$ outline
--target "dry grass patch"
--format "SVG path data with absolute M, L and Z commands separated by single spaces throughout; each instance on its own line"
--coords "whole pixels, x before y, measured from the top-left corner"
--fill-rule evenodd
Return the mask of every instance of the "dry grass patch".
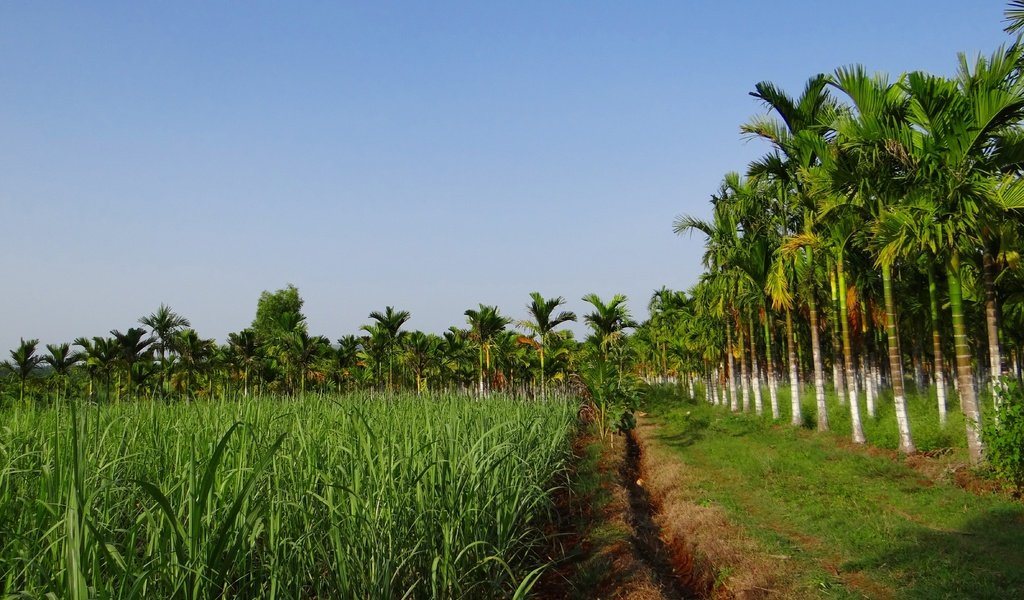
M 765 555 L 759 545 L 728 519 L 724 510 L 716 506 L 704 506 L 696 502 L 697 498 L 693 492 L 699 481 L 688 474 L 688 468 L 671 451 L 661 446 L 651 435 L 656 426 L 643 422 L 636 432 L 643 449 L 644 484 L 657 500 L 659 510 L 656 518 L 667 544 L 674 549 L 679 563 L 689 568 L 695 589 L 706 589 L 707 597 L 749 599 L 776 597 L 789 598 L 799 594 L 786 586 L 787 557 Z

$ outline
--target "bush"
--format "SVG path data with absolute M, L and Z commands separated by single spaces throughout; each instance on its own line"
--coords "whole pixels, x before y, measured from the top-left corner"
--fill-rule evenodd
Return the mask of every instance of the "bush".
M 1006 380 L 1006 389 L 998 414 L 998 418 L 991 421 L 985 428 L 983 438 L 986 442 L 988 462 L 997 476 L 1015 488 L 1018 492 L 1024 489 L 1024 392 L 1015 379 Z

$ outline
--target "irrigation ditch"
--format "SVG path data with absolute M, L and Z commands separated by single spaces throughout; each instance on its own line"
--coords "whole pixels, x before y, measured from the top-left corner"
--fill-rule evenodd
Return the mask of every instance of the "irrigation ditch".
M 690 528 L 703 526 L 707 523 L 674 523 L 682 515 L 694 515 L 704 509 L 693 504 L 684 510 L 673 504 L 681 501 L 666 488 L 676 484 L 679 480 L 652 473 L 652 469 L 661 469 L 665 465 L 649 465 L 647 449 L 649 442 L 641 429 L 615 438 L 612 443 L 590 436 L 582 436 L 576 443 L 575 479 L 577 487 L 562 494 L 557 500 L 560 544 L 549 552 L 554 564 L 533 590 L 533 597 L 542 599 L 625 598 L 633 600 L 694 600 L 751 597 L 745 594 L 734 594 L 703 552 L 684 532 Z
M 666 538 L 656 519 L 660 504 L 644 484 L 644 454 L 642 446 L 634 432 L 630 431 L 625 436 L 625 457 L 620 468 L 621 485 L 627 490 L 629 501 L 628 522 L 632 530 L 630 541 L 636 556 L 649 568 L 666 600 L 685 600 L 711 598 L 715 583 L 702 574 L 692 551 L 684 540 Z

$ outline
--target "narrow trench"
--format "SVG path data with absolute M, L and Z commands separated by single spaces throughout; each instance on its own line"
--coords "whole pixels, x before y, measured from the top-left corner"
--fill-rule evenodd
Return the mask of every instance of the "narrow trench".
M 672 562 L 673 553 L 661 538 L 661 531 L 654 519 L 656 510 L 649 491 L 637 482 L 641 477 L 642 449 L 631 431 L 626 436 L 626 458 L 620 469 L 622 484 L 628 491 L 630 509 L 628 519 L 633 532 L 631 542 L 637 555 L 652 571 L 665 597 L 674 600 L 700 599 L 704 596 L 688 584 L 693 574 L 682 571 Z M 686 561 L 691 566 L 693 561 Z

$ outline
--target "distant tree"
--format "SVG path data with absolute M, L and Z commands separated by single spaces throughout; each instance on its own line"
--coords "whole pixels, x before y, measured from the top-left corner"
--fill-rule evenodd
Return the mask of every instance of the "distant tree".
M 437 365 L 440 357 L 440 348 L 442 344 L 442 337 L 425 333 L 421 331 L 413 331 L 404 337 L 404 348 L 406 361 L 413 373 L 417 392 L 419 395 L 427 386 L 427 373 Z
M 52 369 L 53 376 L 57 381 L 57 398 L 59 402 L 62 389 L 66 392 L 67 383 L 71 368 L 80 362 L 83 358 L 81 353 L 71 351 L 71 344 L 65 343 L 55 345 L 50 343 L 46 347 L 49 354 L 42 358 Z
M 179 357 L 177 368 L 184 377 L 184 383 L 183 390 L 186 396 L 194 395 L 193 386 L 196 376 L 208 370 L 216 348 L 215 340 L 209 339 L 202 339 L 194 329 L 188 328 L 177 333 L 172 344 L 173 349 Z
M 117 339 L 95 336 L 90 340 L 83 337 L 77 338 L 74 343 L 84 349 L 86 370 L 90 375 L 90 382 L 97 373 L 103 376 L 106 397 L 109 401 L 111 379 L 112 373 L 116 365 L 120 351 Z
M 626 305 L 627 298 L 623 295 L 617 294 L 606 304 L 595 294 L 591 293 L 581 298 L 593 306 L 596 310 L 584 316 L 584 321 L 593 330 L 593 339 L 601 350 L 602 356 L 606 359 L 610 347 L 622 337 L 626 328 L 636 327 Z
M 304 303 L 297 288 L 289 283 L 286 288 L 280 289 L 274 292 L 263 291 L 258 301 L 256 315 L 251 328 L 264 340 L 278 340 L 284 333 L 289 333 L 295 328 L 287 329 L 281 318 L 286 313 L 291 313 L 301 323 L 305 323 L 305 318 L 302 313 L 302 307 Z
M 567 322 L 578 320 L 574 312 L 564 311 L 554 314 L 557 308 L 565 304 L 565 300 L 562 296 L 546 299 L 539 292 L 531 292 L 531 303 L 526 307 L 532 319 L 521 322 L 521 326 L 533 333 L 539 338 L 538 352 L 540 361 L 540 372 L 541 394 L 542 398 L 546 398 L 545 361 L 545 352 L 548 335 L 555 330 L 558 326 Z
M 141 328 L 131 328 L 123 333 L 117 330 L 112 330 L 111 335 L 117 340 L 118 348 L 118 358 L 127 375 L 127 390 L 130 399 L 133 390 L 133 371 L 137 363 L 148 359 L 151 355 L 151 345 L 155 342 L 155 338 L 146 336 L 146 331 Z
M 36 350 L 39 340 L 33 339 L 26 341 L 21 338 L 18 348 L 10 351 L 11 360 L 0 363 L 3 367 L 17 375 L 19 379 L 19 402 L 24 404 L 26 381 L 31 374 L 39 365 L 43 361 L 43 357 L 36 354 Z
M 228 334 L 228 342 L 231 358 L 243 374 L 243 396 L 248 397 L 249 393 L 249 380 L 252 369 L 258 362 L 261 357 L 261 343 L 254 330 L 249 327 L 239 332 Z
M 480 304 L 478 309 L 467 309 L 464 313 L 470 326 L 469 338 L 477 345 L 479 352 L 479 392 L 483 395 L 485 388 L 484 384 L 485 374 L 489 372 L 491 367 L 491 352 L 495 337 L 510 324 L 511 320 L 501 315 L 497 307 Z
M 163 393 L 164 375 L 166 368 L 166 354 L 168 350 L 172 350 L 176 334 L 183 329 L 191 326 L 190 321 L 174 312 L 169 306 L 161 303 L 156 312 L 139 319 L 139 323 L 149 327 L 155 339 L 152 347 L 157 353 L 160 365 L 160 376 L 159 389 Z
M 376 321 L 376 331 L 380 337 L 383 352 L 388 363 L 388 388 L 393 389 L 393 364 L 394 356 L 400 344 L 403 332 L 399 330 L 411 317 L 410 312 L 403 310 L 396 312 L 392 306 L 387 306 L 384 312 L 375 311 L 370 313 L 368 317 Z

